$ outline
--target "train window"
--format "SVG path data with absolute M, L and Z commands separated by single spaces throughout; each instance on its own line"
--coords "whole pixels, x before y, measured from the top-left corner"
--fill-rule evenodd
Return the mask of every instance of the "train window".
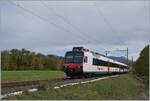
M 98 59 L 93 59 L 93 65 L 98 65 Z
M 73 63 L 73 56 L 66 56 L 65 59 L 65 63 Z
M 93 65 L 102 66 L 108 66 L 108 62 L 96 59 L 93 59 Z
M 109 62 L 109 66 L 112 67 L 119 67 L 119 65 L 118 64 Z
M 97 65 L 96 60 L 97 59 L 93 59 L 93 65 Z
M 74 52 L 75 56 L 82 56 L 82 53 L 80 52 L 75 52 L 75 54 Z
M 65 58 L 65 63 L 79 63 L 83 62 L 83 60 L 82 53 L 80 52 L 67 52 Z
M 74 59 L 74 63 L 81 63 L 82 61 L 82 56 L 76 56 L 75 54 Z
M 114 67 L 113 63 L 111 63 L 111 67 Z
M 88 61 L 88 59 L 86 55 L 84 58 L 84 62 L 87 63 Z
M 115 63 L 113 63 L 113 67 L 117 67 Z
M 73 52 L 68 52 L 67 51 L 66 56 L 73 56 Z
M 108 62 L 104 61 L 100 61 L 104 64 L 101 66 L 108 66 Z

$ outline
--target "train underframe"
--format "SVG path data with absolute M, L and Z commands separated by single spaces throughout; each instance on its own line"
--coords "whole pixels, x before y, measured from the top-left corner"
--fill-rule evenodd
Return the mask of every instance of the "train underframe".
M 68 77 L 74 78 L 78 77 L 82 77 L 83 76 L 83 72 L 81 68 L 71 68 L 73 69 L 64 68 L 64 71 Z
M 127 73 L 125 72 L 82 72 L 84 71 L 80 68 L 71 68 L 73 69 L 68 68 L 64 68 L 64 71 L 68 77 L 75 78 L 86 78 L 98 76 L 109 75 L 120 74 Z

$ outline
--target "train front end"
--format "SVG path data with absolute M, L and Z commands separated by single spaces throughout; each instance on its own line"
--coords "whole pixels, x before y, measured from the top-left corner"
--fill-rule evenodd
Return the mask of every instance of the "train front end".
M 65 56 L 64 71 L 65 72 L 67 76 L 72 77 L 74 77 L 82 75 L 83 71 L 83 59 L 84 53 L 81 51 L 73 51 L 75 50 L 66 52 Z

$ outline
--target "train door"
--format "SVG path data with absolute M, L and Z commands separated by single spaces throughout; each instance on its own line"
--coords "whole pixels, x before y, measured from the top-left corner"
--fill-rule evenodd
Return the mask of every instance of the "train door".
M 83 72 L 91 72 L 92 70 L 92 57 L 90 53 L 89 52 L 85 52 L 84 54 L 83 63 Z
M 108 73 L 110 73 L 110 62 L 108 60 Z

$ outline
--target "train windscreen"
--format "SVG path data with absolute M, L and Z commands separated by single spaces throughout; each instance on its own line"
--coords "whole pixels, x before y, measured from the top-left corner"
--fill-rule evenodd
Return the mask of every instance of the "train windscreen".
M 65 58 L 65 63 L 81 63 L 83 59 L 83 57 L 82 52 L 67 52 Z

